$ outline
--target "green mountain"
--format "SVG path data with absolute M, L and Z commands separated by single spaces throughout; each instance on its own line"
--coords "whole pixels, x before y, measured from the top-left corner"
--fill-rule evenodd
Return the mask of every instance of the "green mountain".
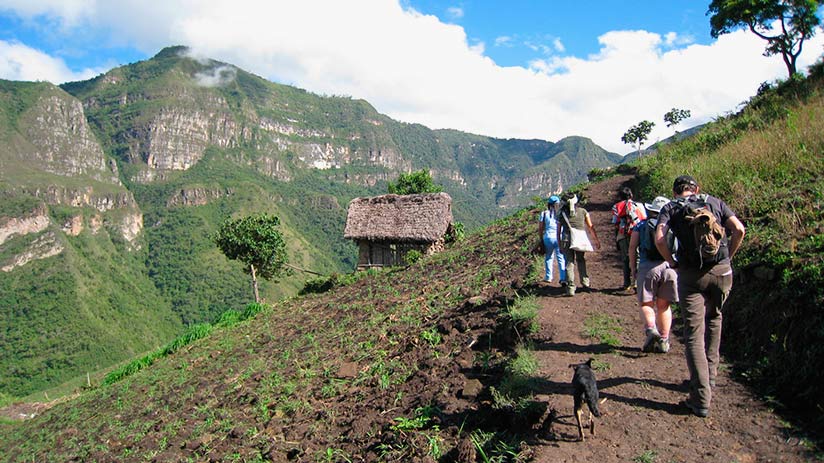
M 349 272 L 355 267 L 356 247 L 343 239 L 347 203 L 355 197 L 385 193 L 387 181 L 411 170 L 427 169 L 453 198 L 453 215 L 472 230 L 559 187 L 583 181 L 591 168 L 612 166 L 621 160 L 582 137 L 571 137 L 555 143 L 537 140 L 504 140 L 398 122 L 378 113 L 368 102 L 342 97 L 323 97 L 292 87 L 276 84 L 225 63 L 188 57 L 185 47 L 171 47 L 145 61 L 119 67 L 90 80 L 56 87 L 45 83 L 0 82 L 0 132 L 2 136 L 0 184 L 0 285 L 3 289 L 0 352 L 0 392 L 22 395 L 151 349 L 195 323 L 211 321 L 227 310 L 241 308 L 251 298 L 248 279 L 239 263 L 226 260 L 209 238 L 225 218 L 264 211 L 280 216 L 292 266 L 324 274 Z M 260 293 L 270 302 L 296 293 L 308 276 L 300 271 L 277 282 L 263 282 Z

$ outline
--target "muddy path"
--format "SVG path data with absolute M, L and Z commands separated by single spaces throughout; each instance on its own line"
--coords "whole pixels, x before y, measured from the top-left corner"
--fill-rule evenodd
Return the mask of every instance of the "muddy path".
M 704 419 L 693 416 L 678 403 L 686 397 L 688 374 L 681 336 L 681 320 L 676 317 L 673 323 L 672 348 L 668 354 L 645 354 L 640 352 L 644 337 L 636 296 L 621 292 L 622 275 L 618 254 L 611 240 L 610 209 L 616 190 L 631 178 L 617 177 L 591 186 L 586 193 L 589 202 L 586 206 L 603 245 L 600 251 L 587 254 L 588 268 L 593 288 L 592 292 L 580 292 L 571 298 L 562 296 L 558 283 L 542 284 L 538 290 L 541 307 L 539 317 L 542 328 L 537 337 L 535 348 L 540 366 L 541 384 L 538 397 L 558 413 L 551 432 L 545 433 L 535 449 L 535 462 L 626 462 L 635 461 L 658 462 L 782 462 L 809 461 L 811 457 L 775 414 L 749 390 L 733 378 L 728 363 L 721 366 L 709 418 Z M 604 415 L 597 421 L 596 436 L 578 443 L 570 381 L 572 374 L 569 364 L 581 362 L 591 357 L 595 359 L 597 378 L 602 397 L 608 398 L 601 408 Z M 585 335 L 585 322 L 593 319 L 611 320 L 621 329 L 613 331 L 619 345 L 614 347 Z

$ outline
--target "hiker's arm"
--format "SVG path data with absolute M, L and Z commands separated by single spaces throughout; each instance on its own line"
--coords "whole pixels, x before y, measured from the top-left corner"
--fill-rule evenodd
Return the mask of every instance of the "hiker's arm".
M 543 238 L 545 230 L 544 219 L 543 221 L 543 216 L 542 214 L 541 219 L 539 225 L 539 237 Z
M 672 268 L 676 268 L 677 264 L 674 259 L 667 243 L 666 237 L 669 227 L 667 223 L 659 223 L 656 228 L 655 233 L 655 245 L 661 255 L 669 265 Z
M 731 231 L 731 237 L 729 247 L 730 259 L 734 256 L 739 249 L 745 235 L 745 228 L 742 222 L 735 216 L 730 216 L 724 225 Z
M 598 237 L 594 227 L 591 220 L 589 213 L 585 216 L 585 223 L 590 233 L 594 239 L 596 249 L 600 249 L 600 241 Z
M 633 230 L 631 234 L 629 245 L 629 254 L 628 252 L 630 271 L 631 269 L 632 280 L 635 280 L 637 273 L 636 252 L 639 244 L 640 236 L 639 232 L 637 230 Z

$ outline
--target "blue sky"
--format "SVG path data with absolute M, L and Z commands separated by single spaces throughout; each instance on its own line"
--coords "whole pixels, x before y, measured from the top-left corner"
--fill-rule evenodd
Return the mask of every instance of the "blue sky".
M 464 27 L 471 42 L 485 42 L 487 54 L 501 66 L 527 65 L 531 60 L 546 53 L 586 56 L 600 51 L 598 37 L 607 32 L 617 30 L 645 30 L 663 35 L 674 32 L 684 37 L 690 37 L 696 43 L 708 44 L 711 40 L 707 12 L 707 3 L 699 1 L 669 0 L 592 0 L 572 1 L 532 0 L 443 2 L 438 0 L 411 0 L 406 3 L 422 12 L 435 15 L 446 22 L 452 22 Z M 557 42 L 562 44 L 563 53 L 557 49 Z
M 0 0 L 0 78 L 15 80 L 46 80 L 57 83 L 88 78 L 123 64 L 149 58 L 167 45 L 189 45 L 194 56 L 211 58 L 235 65 L 273 81 L 294 85 L 322 95 L 346 95 L 367 100 L 381 112 L 399 120 L 505 138 L 536 138 L 553 141 L 572 135 L 587 136 L 606 149 L 623 154 L 633 149 L 619 140 L 629 126 L 646 119 L 657 122 L 650 141 L 673 135 L 661 118 L 673 106 L 693 112 L 681 129 L 696 125 L 732 111 L 753 94 L 760 83 L 785 77 L 786 72 L 779 57 L 762 57 L 764 42 L 743 29 L 713 40 L 709 34 L 708 1 L 662 0 L 582 0 L 578 1 L 526 0 L 355 0 L 163 0 Z M 813 63 L 824 50 L 823 33 L 805 46 L 801 68 Z

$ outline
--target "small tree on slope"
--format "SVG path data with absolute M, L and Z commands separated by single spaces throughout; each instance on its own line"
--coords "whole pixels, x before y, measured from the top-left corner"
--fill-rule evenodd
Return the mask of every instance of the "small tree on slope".
M 255 302 L 260 303 L 257 276 L 269 280 L 275 279 L 283 274 L 288 260 L 282 233 L 278 229 L 280 219 L 276 216 L 265 214 L 256 214 L 234 220 L 228 219 L 223 223 L 215 236 L 214 240 L 219 248 L 229 259 L 238 260 L 246 264 L 246 270 L 251 276 Z
M 641 147 L 647 139 L 653 128 L 656 123 L 646 120 L 644 120 L 633 126 L 621 137 L 622 142 L 626 144 L 633 144 L 637 145 L 638 155 L 641 156 Z

